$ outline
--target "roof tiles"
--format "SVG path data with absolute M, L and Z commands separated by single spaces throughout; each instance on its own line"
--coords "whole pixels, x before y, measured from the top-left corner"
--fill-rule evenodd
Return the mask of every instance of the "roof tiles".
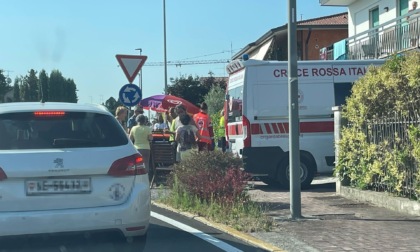
M 348 13 L 346 12 L 342 13 L 340 13 L 328 16 L 325 16 L 317 18 L 300 21 L 296 24 L 299 25 L 347 25 L 348 23 Z

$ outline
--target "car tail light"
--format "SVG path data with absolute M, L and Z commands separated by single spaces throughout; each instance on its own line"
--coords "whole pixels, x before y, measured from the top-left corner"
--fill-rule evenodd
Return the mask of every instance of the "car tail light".
M 246 116 L 242 116 L 243 122 L 243 133 L 244 143 L 244 147 L 251 147 L 251 126 L 249 121 Z
M 108 172 L 108 175 L 119 177 L 124 176 L 131 176 L 138 175 L 147 174 L 147 171 L 144 164 L 142 156 L 139 154 L 135 154 L 130 156 L 114 161 L 110 168 Z
M 65 112 L 63 111 L 36 111 L 35 113 L 34 111 L 34 116 L 39 117 L 61 117 L 65 115 Z
M 6 174 L 2 168 L 0 168 L 0 181 L 7 179 L 7 175 Z

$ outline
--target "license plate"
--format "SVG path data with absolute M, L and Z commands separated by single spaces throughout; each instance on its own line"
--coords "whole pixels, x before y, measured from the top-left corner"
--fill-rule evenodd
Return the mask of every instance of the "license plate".
M 35 195 L 52 194 L 68 194 L 91 193 L 91 182 L 90 178 L 72 178 L 68 179 L 60 178 L 56 178 L 52 179 L 46 179 L 26 180 L 26 191 L 29 196 Z

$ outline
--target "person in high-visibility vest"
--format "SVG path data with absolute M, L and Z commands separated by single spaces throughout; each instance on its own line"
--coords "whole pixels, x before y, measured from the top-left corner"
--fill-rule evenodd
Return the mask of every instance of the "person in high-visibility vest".
M 221 116 L 219 122 L 218 134 L 219 138 L 218 141 L 218 147 L 221 148 L 222 152 L 226 152 L 226 148 L 225 125 L 225 121 L 224 112 L 225 111 L 221 110 L 220 115 Z
M 207 105 L 204 101 L 200 107 L 200 112 L 194 115 L 193 118 L 198 128 L 198 131 L 200 135 L 200 138 L 198 143 L 199 151 L 208 150 L 212 151 L 213 149 L 214 151 L 214 134 L 210 116 L 207 113 L 207 109 L 208 109 Z

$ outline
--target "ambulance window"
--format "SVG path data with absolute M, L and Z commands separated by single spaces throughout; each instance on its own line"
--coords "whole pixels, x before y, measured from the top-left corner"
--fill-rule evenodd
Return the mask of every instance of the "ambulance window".
M 351 92 L 352 83 L 334 83 L 334 88 L 335 102 L 335 106 L 341 106 L 345 104 L 345 102 L 346 98 L 350 96 Z
M 240 86 L 235 88 L 228 90 L 229 97 L 228 104 L 228 122 L 237 122 L 242 121 L 242 110 L 243 86 Z

